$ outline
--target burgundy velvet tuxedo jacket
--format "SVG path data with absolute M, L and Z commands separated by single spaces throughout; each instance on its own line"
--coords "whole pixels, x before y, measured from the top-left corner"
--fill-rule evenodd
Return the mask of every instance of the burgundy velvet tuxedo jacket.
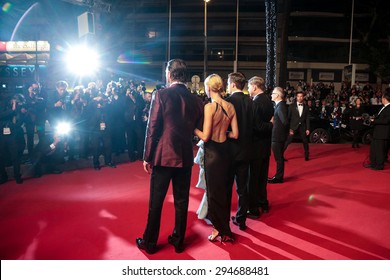
M 203 115 L 203 104 L 200 98 L 195 95 L 190 93 L 184 84 L 174 84 L 167 88 L 155 92 L 152 98 L 148 122 L 146 132 L 144 151 L 144 160 L 153 166 L 176 167 L 187 167 L 193 165 L 193 141 L 194 129 L 202 127 Z

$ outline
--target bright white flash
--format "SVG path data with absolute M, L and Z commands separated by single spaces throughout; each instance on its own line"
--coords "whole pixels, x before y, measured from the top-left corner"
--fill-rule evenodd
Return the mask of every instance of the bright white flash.
M 94 50 L 85 46 L 80 46 L 71 49 L 68 53 L 65 61 L 67 65 L 69 71 L 80 76 L 85 76 L 90 75 L 96 72 L 100 66 L 98 53 Z
M 66 135 L 71 131 L 71 127 L 70 123 L 66 122 L 62 122 L 58 124 L 56 128 L 56 132 L 60 135 Z

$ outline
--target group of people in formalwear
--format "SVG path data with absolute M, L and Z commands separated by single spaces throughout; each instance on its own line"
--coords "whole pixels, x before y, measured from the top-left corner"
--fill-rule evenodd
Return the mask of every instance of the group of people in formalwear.
M 163 204 L 170 182 L 172 182 L 175 210 L 175 224 L 172 233 L 168 238 L 168 243 L 174 246 L 176 253 L 183 252 L 188 209 L 190 181 L 193 162 L 193 135 L 198 136 L 204 143 L 204 164 L 208 205 L 207 216 L 214 228 L 208 237 L 209 241 L 233 242 L 234 237 L 230 227 L 230 221 L 244 231 L 247 217 L 258 218 L 261 210 L 268 213 L 269 208 L 266 189 L 270 156 L 274 114 L 273 102 L 264 94 L 264 79 L 254 76 L 249 82 L 249 96 L 243 92 L 247 81 L 244 75 L 238 72 L 229 74 L 227 86 L 230 97 L 224 98 L 224 84 L 222 78 L 215 73 L 205 78 L 205 90 L 211 102 L 204 106 L 200 99 L 189 92 L 186 86 L 186 63 L 178 58 L 168 62 L 166 69 L 166 77 L 169 87 L 156 92 L 152 99 L 146 133 L 144 153 L 144 170 L 150 174 L 150 197 L 147 224 L 142 238 L 136 238 L 136 247 L 149 253 L 156 253 Z M 235 216 L 230 217 L 232 190 L 234 181 L 238 197 L 238 208 Z
M 208 241 L 234 242 L 234 236 L 230 227 L 230 221 L 241 230 L 246 230 L 246 218 L 257 219 L 262 212 L 266 213 L 270 210 L 267 198 L 267 183 L 282 183 L 284 174 L 284 153 L 295 134 L 299 134 L 303 141 L 305 160 L 309 160 L 309 147 L 307 137 L 310 131 L 307 105 L 303 104 L 304 93 L 297 93 L 297 102 L 287 107 L 284 98 L 284 90 L 277 86 L 272 93 L 272 101 L 265 93 L 264 80 L 260 77 L 255 76 L 248 81 L 248 95 L 243 92 L 246 82 L 245 76 L 237 71 L 228 75 L 227 89 L 230 95 L 224 99 L 224 86 L 222 78 L 216 74 L 209 75 L 204 81 L 205 91 L 211 102 L 205 105 L 200 98 L 190 93 L 186 85 L 186 63 L 180 59 L 174 59 L 167 62 L 166 72 L 167 88 L 155 92 L 152 98 L 146 132 L 143 163 L 145 171 L 150 174 L 150 193 L 147 223 L 143 236 L 136 239 L 136 244 L 138 248 L 152 254 L 158 250 L 158 241 L 163 204 L 170 183 L 172 183 L 175 212 L 173 232 L 168 237 L 168 243 L 174 247 L 176 254 L 185 250 L 184 241 L 186 229 L 192 168 L 194 162 L 193 151 L 193 135 L 199 137 L 204 143 L 204 169 L 208 207 L 206 216 L 214 228 L 208 237 Z M 232 193 L 232 187 L 235 182 L 238 204 L 235 216 L 230 217 Z M 275 177 L 268 178 L 269 162 L 272 149 L 277 165 Z

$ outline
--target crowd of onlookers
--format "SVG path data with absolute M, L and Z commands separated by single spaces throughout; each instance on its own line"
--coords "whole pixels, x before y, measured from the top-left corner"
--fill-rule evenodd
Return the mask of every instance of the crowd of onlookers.
M 304 92 L 305 96 L 304 101 L 309 107 L 311 117 L 324 119 L 341 122 L 345 125 L 348 125 L 351 115 L 350 116 L 351 110 L 355 107 L 357 102 L 366 108 L 365 112 L 367 116 L 372 115 L 377 112 L 381 105 L 382 91 L 380 88 L 374 88 L 368 83 L 362 86 L 358 81 L 357 83 L 351 87 L 347 86 L 346 83 L 342 83 L 340 90 L 336 90 L 334 84 L 331 82 L 327 84 L 320 82 L 316 84 L 309 85 L 301 81 L 294 86 L 287 83 L 285 90 L 286 102 L 287 106 L 293 103 L 297 92 Z
M 39 83 L 33 82 L 26 87 L 23 93 L 12 95 L 11 100 L 3 98 L 0 103 L 0 123 L 5 137 L 0 138 L 0 170 L 1 174 L 0 183 L 4 183 L 8 178 L 7 174 L 3 172 L 5 166 L 13 165 L 15 179 L 21 184 L 20 166 L 22 162 L 32 163 L 35 168 L 34 176 L 39 177 L 45 172 L 60 173 L 64 158 L 71 159 L 86 158 L 93 157 L 93 166 L 97 171 L 101 167 L 99 159 L 100 154 L 104 156 L 104 164 L 115 169 L 115 164 L 112 159 L 112 154 L 119 154 L 127 152 L 130 161 L 142 159 L 145 130 L 148 118 L 150 104 L 153 92 L 147 92 L 145 82 L 137 82 L 120 78 L 118 81 L 109 81 L 105 87 L 101 81 L 91 82 L 86 86 L 79 85 L 70 90 L 66 81 L 60 81 L 56 83 L 56 88 L 50 91 L 41 88 Z M 285 89 L 286 103 L 291 104 L 294 100 L 297 92 L 305 92 L 305 101 L 308 105 L 312 116 L 324 119 L 342 119 L 351 107 L 355 105 L 358 98 L 363 105 L 380 105 L 382 93 L 380 89 L 375 89 L 369 84 L 362 86 L 357 82 L 353 87 L 348 87 L 343 83 L 340 90 L 335 90 L 333 83 L 326 84 L 321 82 L 309 85 L 301 81 L 294 86 L 288 83 Z M 206 101 L 206 95 L 196 92 L 192 92 L 198 95 Z M 159 85 L 154 91 L 163 86 Z M 66 124 L 70 125 L 69 129 Z

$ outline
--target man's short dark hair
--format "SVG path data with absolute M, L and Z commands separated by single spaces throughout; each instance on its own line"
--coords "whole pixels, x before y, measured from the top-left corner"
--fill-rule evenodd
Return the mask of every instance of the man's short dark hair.
M 228 79 L 230 79 L 230 83 L 234 83 L 239 90 L 243 90 L 247 81 L 246 82 L 246 77 L 240 72 L 233 72 L 228 75 Z
M 173 81 L 176 81 L 184 83 L 187 81 L 187 67 L 185 62 L 181 59 L 173 59 L 169 61 L 168 61 L 166 69 L 170 72 L 170 76 Z
M 390 101 L 390 90 L 386 90 L 383 94 L 383 98 L 385 98 L 389 103 Z

